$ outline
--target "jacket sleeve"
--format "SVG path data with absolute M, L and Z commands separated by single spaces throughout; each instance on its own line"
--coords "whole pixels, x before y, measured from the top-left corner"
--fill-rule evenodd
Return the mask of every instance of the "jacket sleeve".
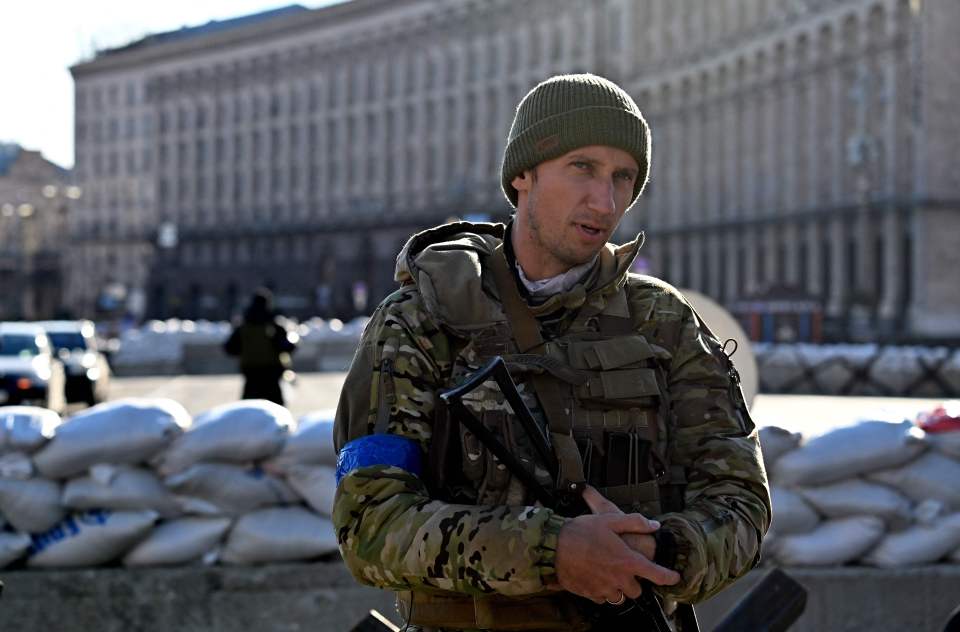
M 554 558 L 558 535 L 564 519 L 541 507 L 453 505 L 432 499 L 419 475 L 391 464 L 369 464 L 345 474 L 339 481 L 332 516 L 343 560 L 359 582 L 385 589 L 402 590 L 425 586 L 468 594 L 495 593 L 517 595 L 539 592 L 555 575 Z M 450 353 L 447 336 L 433 326 L 418 304 L 417 295 L 412 289 L 399 291 L 383 303 L 367 326 L 343 387 L 336 417 L 334 435 L 338 453 L 346 443 L 372 433 L 379 415 L 388 415 L 387 432 L 416 442 L 424 461 L 430 441 L 435 396 L 449 370 Z
M 687 479 L 684 511 L 661 516 L 663 527 L 672 533 L 677 545 L 676 569 L 683 577 L 678 585 L 661 589 L 662 593 L 682 602 L 697 602 L 714 595 L 755 566 L 759 559 L 761 539 L 768 529 L 771 513 L 770 496 L 757 433 L 746 407 L 733 366 L 716 339 L 700 325 L 696 314 L 686 303 L 680 303 L 679 341 L 674 353 L 669 378 L 669 388 L 675 433 L 670 449 L 671 465 L 684 467 Z

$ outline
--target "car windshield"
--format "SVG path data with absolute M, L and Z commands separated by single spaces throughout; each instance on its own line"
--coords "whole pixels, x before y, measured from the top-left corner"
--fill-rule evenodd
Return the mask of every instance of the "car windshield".
M 33 336 L 26 334 L 3 334 L 0 338 L 0 356 L 31 356 L 38 355 L 40 350 L 37 341 L 38 336 Z
M 48 332 L 48 337 L 53 347 L 58 351 L 65 349 L 69 351 L 76 350 L 84 351 L 88 348 L 86 340 L 82 334 L 78 332 Z

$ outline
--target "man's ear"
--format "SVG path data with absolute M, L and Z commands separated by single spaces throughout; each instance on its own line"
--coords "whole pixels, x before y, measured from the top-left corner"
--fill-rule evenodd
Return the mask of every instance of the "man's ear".
M 533 180 L 531 172 L 529 170 L 525 170 L 511 181 L 511 185 L 519 192 L 524 191 L 529 191 Z

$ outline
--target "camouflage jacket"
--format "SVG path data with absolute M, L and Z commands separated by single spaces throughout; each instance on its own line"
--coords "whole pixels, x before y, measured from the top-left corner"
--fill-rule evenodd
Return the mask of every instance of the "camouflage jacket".
M 674 288 L 654 278 L 626 273 L 641 246 L 638 240 L 617 248 L 607 245 L 618 261 L 615 278 L 590 277 L 588 282 L 532 308 L 535 315 L 562 325 L 564 316 L 626 284 L 631 313 L 642 314 L 638 333 L 673 353 L 668 382 L 674 416 L 671 462 L 686 469 L 685 510 L 656 516 L 677 541 L 680 584 L 659 589 L 665 597 L 692 603 L 713 595 L 752 568 L 759 558 L 760 542 L 770 523 L 770 498 L 756 431 L 735 398 L 739 391 L 722 361 L 718 341 L 701 329 L 695 313 Z M 431 498 L 425 483 L 415 474 L 395 466 L 371 465 L 352 470 L 338 484 L 333 517 L 342 556 L 358 582 L 390 590 L 452 591 L 463 594 L 497 593 L 516 596 L 542 592 L 555 573 L 554 558 L 559 532 L 566 519 L 540 506 L 448 504 Z M 338 452 L 348 442 L 371 433 L 378 415 L 389 414 L 388 432 L 414 440 L 425 458 L 431 442 L 436 393 L 450 386 L 452 363 L 470 335 L 485 323 L 504 319 L 493 281 L 483 262 L 503 237 L 503 225 L 453 224 L 415 235 L 399 255 L 395 277 L 403 285 L 380 304 L 366 327 L 343 388 L 336 417 L 335 441 Z M 392 358 L 389 374 L 380 372 L 386 357 Z M 676 334 L 666 341 L 660 333 L 669 330 Z

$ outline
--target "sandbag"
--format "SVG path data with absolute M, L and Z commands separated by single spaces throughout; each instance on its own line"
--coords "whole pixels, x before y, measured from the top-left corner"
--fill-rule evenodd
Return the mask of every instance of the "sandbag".
M 176 439 L 155 461 L 155 465 L 162 474 L 168 475 L 180 472 L 199 462 L 217 462 L 244 463 L 270 457 L 279 452 L 294 422 L 292 415 L 286 408 L 265 400 L 244 400 L 239 402 L 219 406 L 197 417 L 193 428 Z
M 177 501 L 152 471 L 130 466 L 97 465 L 92 467 L 90 475 L 70 480 L 65 485 L 61 504 L 70 509 L 156 510 L 161 517 L 168 518 L 181 514 Z
M 31 539 L 29 535 L 18 533 L 0 532 L 0 568 L 3 568 L 14 562 L 24 555 L 31 543 Z
M 954 513 L 939 519 L 930 525 L 916 525 L 901 532 L 886 535 L 875 548 L 862 558 L 862 563 L 885 568 L 898 568 L 909 565 L 917 565 L 935 562 L 947 555 L 960 545 L 960 513 Z
M 44 408 L 32 406 L 1 406 L 0 411 L 0 454 L 9 451 L 20 451 L 31 453 L 43 446 L 54 434 L 61 421 L 60 416 L 54 411 Z
M 857 516 L 854 517 L 825 521 L 811 533 L 803 534 L 778 536 L 772 548 L 776 560 L 785 565 L 814 566 L 826 566 L 841 565 L 855 560 L 873 547 L 884 535 L 884 524 L 882 519 L 874 516 Z
M 296 502 L 300 500 L 295 493 L 284 481 L 266 473 L 258 468 L 247 468 L 236 465 L 217 463 L 204 463 L 191 466 L 185 471 L 166 478 L 164 482 L 175 494 L 208 502 L 218 508 L 222 514 L 236 515 L 248 512 L 261 507 Z
M 820 522 L 820 518 L 816 511 L 795 491 L 777 486 L 771 486 L 771 496 L 773 512 L 770 530 L 774 530 L 779 534 L 794 534 L 811 532 Z
M 895 487 L 913 501 L 920 502 L 929 499 L 941 501 L 951 510 L 960 510 L 960 463 L 937 452 L 930 452 L 901 467 L 875 472 L 866 477 L 870 480 Z
M 798 488 L 798 493 L 813 506 L 816 511 L 827 518 L 841 518 L 859 515 L 870 515 L 882 518 L 891 528 L 898 529 L 906 527 L 911 521 L 913 517 L 910 500 L 891 487 L 862 480 L 858 478 L 818 487 Z
M 783 455 L 799 447 L 802 440 L 802 435 L 776 426 L 769 426 L 761 428 L 758 432 L 765 468 L 769 472 L 776 461 Z
M 332 522 L 301 507 L 266 508 L 241 517 L 228 536 L 221 558 L 223 562 L 230 564 L 260 563 L 310 559 L 336 551 L 338 547 Z
M 125 566 L 154 566 L 183 564 L 198 560 L 211 550 L 216 547 L 231 525 L 231 518 L 211 518 L 187 517 L 159 524 L 143 541 L 138 544 L 124 557 L 123 562 Z
M 315 511 L 324 516 L 331 516 L 337 487 L 336 480 L 336 468 L 322 465 L 298 465 L 291 468 L 287 474 L 287 481 L 296 493 Z
M 52 440 L 33 457 L 38 471 L 47 478 L 65 478 L 79 474 L 96 463 L 134 464 L 147 461 L 170 443 L 190 422 L 190 416 L 181 404 L 169 399 L 125 399 L 98 405 L 74 416 L 60 426 Z
M 337 457 L 333 441 L 333 419 L 335 411 L 325 410 L 304 415 L 299 419 L 297 431 L 287 438 L 280 453 L 265 463 L 263 467 L 269 471 L 283 474 L 296 465 L 324 465 L 336 467 Z
M 824 484 L 899 465 L 913 459 L 925 449 L 924 432 L 909 422 L 863 421 L 854 425 L 837 429 L 808 441 L 801 447 L 783 455 L 773 466 L 772 482 L 782 485 L 815 485 Z
M 148 534 L 158 516 L 155 511 L 126 511 L 94 510 L 70 515 L 57 525 L 46 532 L 32 536 L 32 543 L 28 552 L 27 565 L 31 567 L 71 567 L 94 566 L 115 560 Z
M 16 479 L 23 480 L 33 477 L 35 470 L 32 461 L 28 455 L 23 452 L 15 451 L 17 452 L 8 452 L 0 455 L 0 478 Z
M 927 437 L 928 441 L 933 447 L 936 450 L 947 456 L 956 460 L 960 460 L 960 431 L 948 431 L 950 432 L 928 433 Z
M 61 487 L 59 483 L 41 478 L 32 478 L 27 480 L 7 479 L 0 479 L 0 512 L 9 524 L 19 531 L 31 533 L 44 532 L 58 523 L 66 513 L 60 504 L 61 494 Z

